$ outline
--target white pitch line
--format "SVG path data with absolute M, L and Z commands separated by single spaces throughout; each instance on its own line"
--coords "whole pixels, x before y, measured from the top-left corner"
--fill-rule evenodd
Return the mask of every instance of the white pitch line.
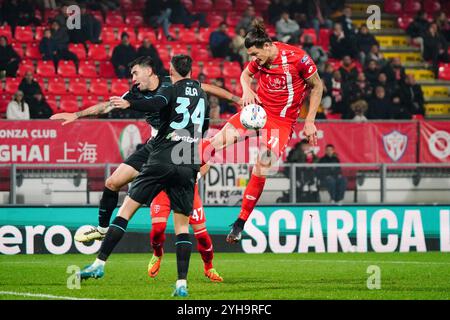
M 4 291 L 0 291 L 0 295 L 8 295 L 19 296 L 28 297 L 43 298 L 48 299 L 67 300 L 98 300 L 96 299 L 84 298 L 80 298 L 64 296 L 59 296 L 47 294 L 40 294 L 24 293 L 20 292 Z

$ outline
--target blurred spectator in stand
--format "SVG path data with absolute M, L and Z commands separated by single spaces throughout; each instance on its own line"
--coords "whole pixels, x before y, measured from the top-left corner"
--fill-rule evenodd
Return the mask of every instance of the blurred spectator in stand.
M 215 96 L 211 96 L 209 97 L 210 115 L 210 121 L 220 121 L 220 117 L 221 111 L 220 113 L 219 99 Z
M 4 36 L 0 36 L 0 79 L 7 77 L 15 77 L 19 66 L 20 61 L 20 57 L 19 55 L 9 43 L 8 45 L 8 39 Z
M 49 105 L 46 101 L 42 93 L 38 92 L 33 95 L 30 101 L 29 103 L 28 101 L 29 106 L 30 118 L 33 119 L 48 119 L 53 113 L 53 112 Z
M 14 36 L 16 26 L 19 24 L 19 13 L 20 7 L 19 0 L 8 0 L 3 2 L 1 9 L 1 13 L 3 21 L 3 24 L 7 24 L 11 27 L 12 33 Z
M 14 94 L 13 99 L 8 105 L 7 107 L 6 118 L 9 120 L 29 120 L 30 118 L 29 107 L 27 103 L 25 101 L 23 92 L 19 90 Z
M 368 103 L 364 100 L 357 100 L 350 105 L 353 115 L 352 120 L 358 122 L 363 122 L 368 121 L 366 115 L 368 108 Z
M 308 17 L 310 19 L 314 29 L 315 29 L 317 38 L 321 37 L 320 36 L 320 28 L 324 28 L 331 29 L 333 26 L 333 22 L 329 18 L 332 12 L 330 7 L 326 0 L 310 0 L 306 2 L 307 7 Z
M 398 91 L 393 94 L 392 99 L 392 103 L 391 118 L 393 119 L 402 120 L 406 120 L 411 119 L 411 114 L 408 107 L 407 107 L 402 99 L 400 91 Z
M 331 203 L 341 203 L 344 198 L 347 185 L 347 180 L 342 174 L 342 169 L 338 166 L 328 167 L 320 167 L 317 169 L 317 173 L 322 185 L 326 188 L 329 193 Z M 320 157 L 319 163 L 324 164 L 336 164 L 341 163 L 335 151 L 334 145 L 328 144 L 325 150 L 325 154 L 321 159 Z
M 344 32 L 346 37 L 351 38 L 355 36 L 356 32 L 352 19 L 352 11 L 351 7 L 347 6 L 343 8 L 343 13 L 337 20 L 337 22 L 340 23 Z
M 69 17 L 68 5 L 64 4 L 59 8 L 59 12 L 53 19 L 53 21 L 58 21 L 62 29 L 67 29 L 67 20 Z
M 39 93 L 43 93 L 42 92 L 41 88 L 38 82 L 33 78 L 33 74 L 31 71 L 27 71 L 19 86 L 19 90 L 23 92 L 24 94 L 24 100 L 29 104 L 35 94 Z
M 375 97 L 370 100 L 369 103 L 368 115 L 366 116 L 370 119 L 391 119 L 392 112 L 393 108 L 391 101 L 386 95 L 385 88 L 382 86 L 377 86 L 375 89 Z
M 339 71 L 341 74 L 342 78 L 342 82 L 346 84 L 349 82 L 355 82 L 358 76 L 358 71 L 355 64 L 352 60 L 350 56 L 344 56 L 343 58 L 341 68 L 340 66 Z
M 201 83 L 207 83 L 207 78 L 205 74 L 200 72 L 198 76 L 198 81 Z
M 401 98 L 403 102 L 409 109 L 409 113 L 413 115 L 425 115 L 424 104 L 424 99 L 422 90 L 420 85 L 416 83 L 414 75 L 407 75 L 404 83 L 401 87 L 400 92 Z
M 378 80 L 378 76 L 380 72 L 378 63 L 374 60 L 370 60 L 367 65 L 367 67 L 364 71 L 365 76 L 370 85 L 373 87 L 375 86 Z
M 308 54 L 316 64 L 319 70 L 323 69 L 325 64 L 328 60 L 328 56 L 326 52 L 323 50 L 322 46 L 317 46 L 313 44 L 313 39 L 311 35 L 306 34 L 303 38 L 304 40 L 302 47 Z
M 443 35 L 447 42 L 450 42 L 450 20 L 447 16 L 445 12 L 441 11 L 436 14 L 436 16 L 435 21 L 438 27 L 438 31 Z
M 53 40 L 56 47 L 56 53 L 55 68 L 59 60 L 70 60 L 74 62 L 78 69 L 79 60 L 77 56 L 72 52 L 68 50 L 69 40 L 69 36 L 66 28 L 62 28 L 60 22 L 54 20 L 51 25 L 51 39 Z
M 237 110 L 236 106 L 225 99 L 219 99 L 220 113 L 229 113 L 233 114 L 237 112 Z M 228 88 L 225 88 L 224 79 L 222 78 L 218 78 L 212 83 L 215 85 L 226 90 L 228 90 Z
M 230 46 L 231 40 L 227 33 L 227 23 L 222 22 L 215 31 L 210 34 L 209 41 L 210 48 L 213 58 L 225 58 L 230 56 L 231 52 Z
M 239 29 L 243 28 L 247 31 L 245 32 L 249 32 L 252 27 L 252 23 L 256 16 L 255 10 L 253 6 L 248 6 L 246 10 L 245 10 L 241 20 L 238 23 L 235 28 L 236 34 L 239 30 Z
M 424 48 L 423 43 L 423 38 L 425 35 L 428 29 L 429 23 L 425 11 L 419 11 L 414 19 L 407 28 L 406 32 L 413 40 L 413 42 L 420 46 L 422 53 Z
M 301 31 L 299 25 L 293 20 L 289 16 L 289 12 L 284 11 L 281 16 L 280 20 L 276 24 L 277 39 L 282 42 L 292 44 L 298 44 Z
M 168 76 L 168 72 L 164 67 L 162 60 L 161 60 L 158 52 L 154 46 L 152 44 L 149 38 L 145 38 L 142 43 L 142 45 L 138 48 L 136 57 L 146 56 L 150 56 L 152 59 L 154 63 L 156 73 L 160 76 Z
M 372 46 L 380 44 L 378 42 L 373 35 L 369 33 L 369 29 L 366 25 L 362 25 L 359 30 L 358 34 L 356 34 L 356 44 L 358 49 L 359 59 L 362 65 L 365 65 L 366 58 L 369 54 L 372 48 Z
M 331 92 L 332 84 L 333 73 L 334 71 L 333 66 L 329 63 L 325 63 L 323 70 L 320 71 L 320 74 L 321 78 L 323 81 L 328 92 Z
M 88 12 L 85 4 L 80 4 L 81 13 L 80 11 L 81 17 L 81 29 L 77 31 L 74 35 L 74 40 L 78 40 L 78 42 L 84 43 L 88 41 L 95 44 L 101 43 L 99 39 L 101 33 L 102 25 L 101 21 L 97 19 L 94 15 Z
M 375 86 L 379 86 L 383 87 L 385 92 L 385 97 L 386 95 L 387 99 L 391 99 L 391 98 L 393 94 L 398 88 L 398 86 L 399 84 L 390 83 L 388 80 L 387 76 L 385 73 L 381 72 L 382 73 L 379 73 L 377 81 Z
M 170 35 L 169 29 L 170 23 L 170 19 L 172 12 L 170 5 L 170 1 L 166 0 L 147 0 L 146 3 L 144 15 L 144 18 L 147 23 L 154 28 L 157 29 L 161 26 L 164 34 L 167 40 L 172 41 L 173 39 L 172 35 Z
M 449 61 L 448 50 L 448 43 L 444 37 L 438 30 L 437 23 L 432 23 L 429 27 L 427 32 L 424 36 L 423 45 L 424 45 L 423 56 L 424 60 L 431 61 L 433 70 L 437 79 L 438 76 L 439 68 L 439 62 L 445 62 L 445 63 Z
M 346 107 L 343 98 L 343 88 L 342 77 L 340 72 L 336 70 L 333 73 L 332 81 L 331 86 L 331 91 L 332 103 L 331 110 L 335 113 L 345 114 L 346 112 Z
M 360 116 L 362 115 L 361 111 L 367 111 L 367 102 L 365 109 L 361 108 L 361 104 L 359 101 L 366 101 L 373 93 L 373 89 L 366 80 L 364 73 L 360 72 L 356 81 L 348 83 L 344 88 L 344 100 L 346 105 L 351 105 L 347 113 L 343 115 L 343 119 L 354 119 L 356 114 L 355 109 L 356 107 Z M 352 105 L 356 102 L 359 102 L 359 103 L 354 106 Z
M 58 60 L 57 48 L 55 40 L 52 37 L 51 30 L 49 29 L 45 29 L 43 35 L 41 42 L 40 40 L 39 48 L 40 52 L 42 55 L 42 59 L 46 61 L 49 60 L 53 60 L 56 67 Z
M 307 4 L 305 0 L 287 0 L 283 2 L 285 7 L 284 11 L 288 12 L 294 21 L 299 25 L 300 29 L 312 28 L 313 26 L 311 19 L 308 16 L 308 10 Z
M 333 31 L 330 36 L 330 51 L 331 57 L 338 59 L 342 59 L 343 57 L 347 55 L 354 58 L 355 53 L 352 45 L 352 41 L 345 34 L 342 29 L 342 25 L 337 22 L 334 26 Z
M 244 64 L 248 61 L 249 61 L 249 57 L 247 51 L 245 47 L 245 41 L 246 31 L 244 28 L 240 28 L 238 33 L 233 37 L 231 45 L 232 51 L 235 56 L 239 55 L 240 59 L 239 60 L 241 67 L 242 68 Z
M 402 65 L 400 58 L 396 57 L 395 56 L 382 70 L 382 72 L 386 74 L 387 78 L 387 81 L 391 84 L 397 86 L 402 83 L 403 83 L 406 76 L 405 69 Z
M 111 61 L 115 69 L 116 74 L 118 78 L 129 78 L 128 64 L 136 58 L 136 50 L 130 43 L 129 37 L 127 33 L 123 32 L 121 36 L 121 44 L 120 44 L 114 48 L 112 56 Z
M 369 52 L 366 56 L 363 65 L 367 65 L 367 62 L 372 60 L 377 62 L 380 67 L 384 67 L 386 63 L 386 59 L 385 61 L 383 54 L 380 52 L 380 48 L 378 44 L 373 44 L 375 45 L 372 45 Z
M 87 6 L 90 10 L 101 11 L 102 14 L 104 19 L 105 19 L 107 13 L 111 11 L 118 10 L 120 7 L 120 0 L 100 0 L 102 1 L 94 0 L 85 0 L 85 2 Z
M 169 0 L 170 6 L 172 12 L 170 17 L 170 21 L 175 24 L 184 24 L 185 28 L 190 28 L 193 23 L 197 21 L 199 22 L 199 27 L 202 28 L 208 27 L 208 23 L 206 21 L 206 15 L 203 13 L 198 13 L 194 14 L 190 13 L 184 4 L 179 0 Z
M 283 5 L 281 0 L 274 0 L 272 1 L 271 1 L 267 11 L 269 22 L 271 25 L 275 25 L 278 20 L 280 19 L 282 12 L 288 9 L 288 8 Z

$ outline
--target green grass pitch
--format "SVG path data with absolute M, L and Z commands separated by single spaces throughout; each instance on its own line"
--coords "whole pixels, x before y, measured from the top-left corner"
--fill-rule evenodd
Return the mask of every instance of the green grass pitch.
M 214 261 L 216 268 L 224 278 L 224 283 L 212 283 L 203 274 L 203 266 L 198 253 L 192 254 L 188 279 L 189 299 L 193 300 L 198 299 L 288 299 L 292 300 L 305 299 L 450 299 L 450 254 L 435 252 L 427 253 L 382 253 L 292 254 L 264 254 L 252 255 L 241 253 L 216 253 Z M 57 297 L 63 297 L 99 299 L 175 299 L 170 296 L 176 277 L 176 262 L 174 254 L 166 254 L 163 259 L 160 272 L 156 279 L 152 279 L 147 276 L 147 265 L 150 254 L 113 254 L 106 267 L 104 277 L 98 280 L 90 279 L 82 283 L 80 289 L 68 289 L 66 284 L 68 276 L 67 267 L 71 265 L 85 266 L 94 260 L 95 256 L 69 255 L 60 256 L 50 255 L 34 255 L 0 256 L 0 299 L 49 299 Z M 367 289 L 368 269 L 372 265 L 379 266 L 381 273 L 381 288 L 372 290 Z

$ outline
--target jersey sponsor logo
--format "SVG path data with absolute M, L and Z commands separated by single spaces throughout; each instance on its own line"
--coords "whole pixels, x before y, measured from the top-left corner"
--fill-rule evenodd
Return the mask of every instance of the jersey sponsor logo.
M 309 58 L 308 55 L 307 55 L 303 56 L 303 58 L 301 59 L 301 63 L 306 63 L 307 62 Z
M 314 69 L 313 66 L 310 66 L 308 70 L 308 73 L 311 73 L 313 70 Z
M 181 136 L 177 134 L 174 132 L 171 133 L 169 133 L 166 138 L 169 140 L 177 142 L 181 141 L 189 143 L 196 143 L 199 141 L 199 137 L 193 138 L 189 136 Z
M 407 148 L 408 140 L 408 136 L 403 134 L 396 130 L 395 130 L 390 133 L 386 135 L 383 135 L 383 140 L 384 148 L 389 157 L 395 162 L 401 159 L 405 152 Z

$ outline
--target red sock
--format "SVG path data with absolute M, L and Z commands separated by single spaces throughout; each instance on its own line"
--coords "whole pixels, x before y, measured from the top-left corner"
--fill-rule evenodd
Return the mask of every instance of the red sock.
M 249 182 L 245 190 L 242 203 L 241 210 L 239 217 L 241 220 L 247 221 L 250 215 L 257 203 L 263 191 L 266 179 L 265 177 L 259 177 L 252 174 Z
M 203 139 L 200 144 L 199 147 L 200 148 L 199 153 L 200 151 L 201 166 L 205 165 L 213 156 L 214 158 L 215 150 L 213 146 L 211 146 L 211 141 L 208 139 Z
M 163 255 L 163 247 L 165 239 L 165 236 L 166 222 L 159 222 L 161 223 L 156 223 L 152 224 L 152 228 L 150 234 L 150 239 L 151 245 L 154 251 L 154 255 L 159 257 Z
M 197 242 L 197 248 L 201 256 L 204 263 L 205 270 L 209 270 L 209 269 L 213 268 L 212 260 L 214 255 L 213 251 L 213 247 L 211 239 L 205 227 L 202 229 L 198 230 L 194 232 Z

